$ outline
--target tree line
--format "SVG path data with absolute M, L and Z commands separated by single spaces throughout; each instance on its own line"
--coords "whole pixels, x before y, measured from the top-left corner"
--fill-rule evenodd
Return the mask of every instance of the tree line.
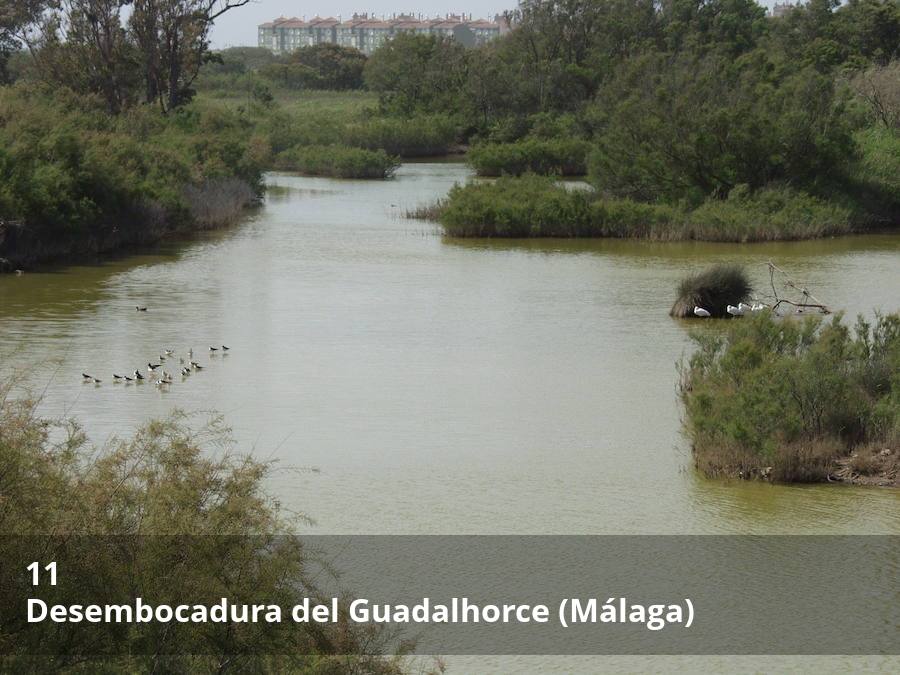
M 101 96 L 109 112 L 115 114 L 136 103 L 156 104 L 165 112 L 190 101 L 194 94 L 193 85 L 203 64 L 212 58 L 209 35 L 214 21 L 225 13 L 247 4 L 250 0 L 22 0 L 0 12 L 0 77 L 9 80 L 7 64 L 13 51 L 24 46 L 31 58 L 31 64 L 42 81 Z

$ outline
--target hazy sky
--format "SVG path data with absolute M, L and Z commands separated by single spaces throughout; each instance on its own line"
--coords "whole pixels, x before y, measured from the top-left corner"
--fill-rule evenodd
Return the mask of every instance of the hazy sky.
M 230 46 L 256 45 L 256 25 L 280 16 L 294 16 L 311 18 L 316 15 L 349 17 L 355 12 L 367 12 L 377 15 L 390 15 L 394 13 L 402 13 L 435 15 L 470 13 L 476 18 L 489 18 L 506 9 L 515 8 L 517 0 L 341 0 L 333 1 L 323 0 L 302 2 L 295 0 L 251 0 L 250 4 L 227 13 L 217 21 L 212 33 L 213 48 L 222 48 Z

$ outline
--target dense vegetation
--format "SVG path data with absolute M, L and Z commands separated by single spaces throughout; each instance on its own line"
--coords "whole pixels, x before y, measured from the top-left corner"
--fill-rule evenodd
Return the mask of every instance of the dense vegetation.
M 545 177 L 531 175 L 520 178 L 505 177 L 493 182 L 474 182 L 453 188 L 446 199 L 420 214 L 439 221 L 448 235 L 458 237 L 577 237 L 644 238 L 664 241 L 684 239 L 743 242 L 810 238 L 853 231 L 856 226 L 850 209 L 785 186 L 772 186 L 753 192 L 743 186 L 736 188 L 724 199 L 708 198 L 694 208 L 685 203 L 646 202 L 634 199 L 598 196 L 595 192 L 576 186 L 567 186 Z
M 298 523 L 262 487 L 275 466 L 236 454 L 221 419 L 199 420 L 175 413 L 170 419 L 148 423 L 131 437 L 113 441 L 103 449 L 91 448 L 77 424 L 41 419 L 35 412 L 35 401 L 14 395 L 13 381 L 0 382 L 0 524 L 2 557 L 13 569 L 26 569 L 35 546 L 8 535 L 54 535 L 43 540 L 44 554 L 64 571 L 57 586 L 41 594 L 51 602 L 83 603 L 89 598 L 124 603 L 137 592 L 149 602 L 180 604 L 194 599 L 211 604 L 224 596 L 235 602 L 263 602 L 287 607 L 319 594 L 309 567 L 313 555 L 291 533 Z M 381 653 L 387 636 L 346 621 L 330 624 L 177 623 L 137 623 L 127 626 L 74 623 L 26 625 L 20 608 L 32 590 L 6 574 L 0 586 L 0 600 L 5 610 L 0 636 L 6 668 L 34 671 L 81 668 L 83 672 L 218 672 L 226 667 L 257 672 L 401 672 L 401 663 L 395 658 L 355 656 Z M 104 654 L 151 654 L 90 663 Z M 14 658 L 30 652 L 48 655 L 48 659 Z
M 356 178 L 383 179 L 391 177 L 400 164 L 399 158 L 387 155 L 383 150 L 372 151 L 358 148 L 333 145 L 334 146 L 296 146 L 282 152 L 275 157 L 275 167 L 281 169 L 295 171 L 309 175 L 343 178 Z
M 545 140 L 533 138 L 528 138 L 510 143 L 486 143 L 473 146 L 468 153 L 467 160 L 480 176 L 499 176 L 505 174 L 517 176 L 527 173 L 533 173 L 546 175 L 577 176 L 586 174 L 586 159 L 590 146 L 586 141 L 562 138 Z
M 836 317 L 829 321 L 777 319 L 768 314 L 729 322 L 730 329 L 725 336 L 705 332 L 694 337 L 698 349 L 683 368 L 682 397 L 686 412 L 685 423 L 698 467 L 708 475 L 760 477 L 783 481 L 822 481 L 834 475 L 858 480 L 860 474 L 881 477 L 874 480 L 894 480 L 900 459 L 900 315 L 879 316 L 873 326 L 859 318 L 853 332 Z
M 473 139 L 502 146 L 481 145 L 472 157 L 475 168 L 491 174 L 523 172 L 522 153 L 514 151 L 540 139 L 584 139 L 592 146 L 586 167 L 598 201 L 624 200 L 648 207 L 650 222 L 638 223 L 628 237 L 655 230 L 660 208 L 677 208 L 678 229 L 685 235 L 722 240 L 745 240 L 815 236 L 896 225 L 900 219 L 895 169 L 900 157 L 900 77 L 900 2 L 896 0 L 856 0 L 840 5 L 829 0 L 813 0 L 780 18 L 765 17 L 765 9 L 751 0 L 658 2 L 525 3 L 516 13 L 516 29 L 503 38 L 473 52 L 462 52 L 454 45 L 413 36 L 373 55 L 366 67 L 366 81 L 380 96 L 383 109 L 405 114 L 442 110 L 457 115 Z M 583 222 L 559 223 L 552 228 L 543 223 L 530 232 L 585 231 Z M 497 215 L 499 220 L 536 220 L 518 211 Z M 800 211 L 801 224 L 779 222 L 791 210 Z M 772 204 L 788 193 L 800 206 Z M 551 173 L 554 167 L 534 162 L 530 170 Z M 459 191 L 449 201 L 472 197 Z M 515 191 L 515 182 L 505 182 L 504 190 Z
M 68 252 L 106 250 L 126 243 L 152 241 L 165 233 L 234 220 L 236 210 L 259 193 L 261 170 L 320 153 L 308 146 L 341 146 L 408 157 L 448 153 L 471 143 L 470 161 L 481 175 L 515 175 L 495 185 L 456 189 L 439 212 L 447 233 L 466 236 L 602 236 L 747 241 L 816 237 L 897 225 L 900 213 L 900 0 L 813 0 L 775 19 L 753 0 L 680 0 L 669 2 L 603 0 L 526 3 L 513 13 L 515 30 L 481 47 L 470 50 L 451 40 L 405 33 L 367 57 L 351 49 L 323 44 L 278 57 L 257 47 L 210 52 L 209 36 L 214 20 L 247 0 L 139 0 L 130 4 L 95 0 L 26 0 L 0 12 L 0 106 L 0 256 L 19 266 Z M 304 171 L 348 176 L 376 174 L 374 156 L 347 150 L 340 168 L 328 162 L 306 160 Z M 522 174 L 584 174 L 595 192 L 571 192 Z M 336 90 L 327 107 L 319 88 Z

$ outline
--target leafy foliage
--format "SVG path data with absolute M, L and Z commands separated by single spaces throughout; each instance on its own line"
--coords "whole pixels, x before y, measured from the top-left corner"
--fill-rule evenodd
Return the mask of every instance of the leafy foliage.
M 785 187 L 774 186 L 751 194 L 746 188 L 736 188 L 726 200 L 709 199 L 692 209 L 684 206 L 642 202 L 631 199 L 607 197 L 578 187 L 566 187 L 550 179 L 534 176 L 519 178 L 505 177 L 491 183 L 471 183 L 453 188 L 437 209 L 432 211 L 449 235 L 464 237 L 591 237 L 644 238 L 656 240 L 682 240 L 689 239 L 738 242 L 810 238 L 849 232 L 854 228 L 851 211 Z
M 860 318 L 853 333 L 837 317 L 828 322 L 780 320 L 764 315 L 732 322 L 725 336 L 702 333 L 694 337 L 698 349 L 683 368 L 682 394 L 686 414 L 685 423 L 698 464 L 706 473 L 749 476 L 770 474 L 774 478 L 784 480 L 824 480 L 840 458 L 869 443 L 887 447 L 900 442 L 900 314 L 879 316 L 873 326 Z
M 533 138 L 528 138 L 512 143 L 496 144 L 492 143 L 476 145 L 468 151 L 467 160 L 480 176 L 518 175 L 529 173 L 570 176 L 575 175 L 584 175 L 586 171 L 586 158 L 590 145 L 585 141 L 574 139 L 554 139 L 544 140 Z
M 381 150 L 368 150 L 337 145 L 321 146 L 298 146 L 284 151 L 275 157 L 275 168 L 297 171 L 308 175 L 344 178 L 371 179 L 389 179 L 400 165 L 399 158 L 391 156 Z

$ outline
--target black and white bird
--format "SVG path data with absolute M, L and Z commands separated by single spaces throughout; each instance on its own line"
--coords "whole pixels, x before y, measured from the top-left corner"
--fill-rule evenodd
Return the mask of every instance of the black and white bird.
M 210 352 L 213 352 L 218 351 L 218 348 L 213 346 L 210 346 L 209 349 Z
M 155 364 L 148 362 L 147 366 L 148 368 L 148 372 L 152 372 L 151 373 L 161 366 L 161 363 Z
M 147 307 L 135 306 L 136 311 L 142 312 L 146 312 L 147 311 Z
M 90 375 L 85 373 L 82 373 L 82 376 L 85 381 L 88 381 L 93 379 L 93 376 Z
M 143 375 L 136 369 L 133 373 L 134 378 L 137 380 L 143 380 L 145 379 Z
M 222 345 L 221 348 L 224 351 L 229 351 L 230 348 L 224 345 Z
M 134 378 L 126 376 L 124 376 L 124 380 L 127 382 L 130 382 L 134 381 Z
M 204 368 L 199 363 L 192 361 L 190 362 L 192 369 L 197 370 L 201 370 Z
M 174 350 L 169 349 L 165 349 L 163 353 L 167 356 L 171 356 L 174 354 Z
M 166 361 L 166 357 L 162 355 L 158 355 L 158 360 L 162 363 Z
M 186 376 L 190 375 L 191 371 L 186 367 L 182 367 L 181 370 L 181 374 L 182 376 Z
M 94 377 L 92 380 L 94 384 L 99 384 L 103 381 L 99 379 Z

